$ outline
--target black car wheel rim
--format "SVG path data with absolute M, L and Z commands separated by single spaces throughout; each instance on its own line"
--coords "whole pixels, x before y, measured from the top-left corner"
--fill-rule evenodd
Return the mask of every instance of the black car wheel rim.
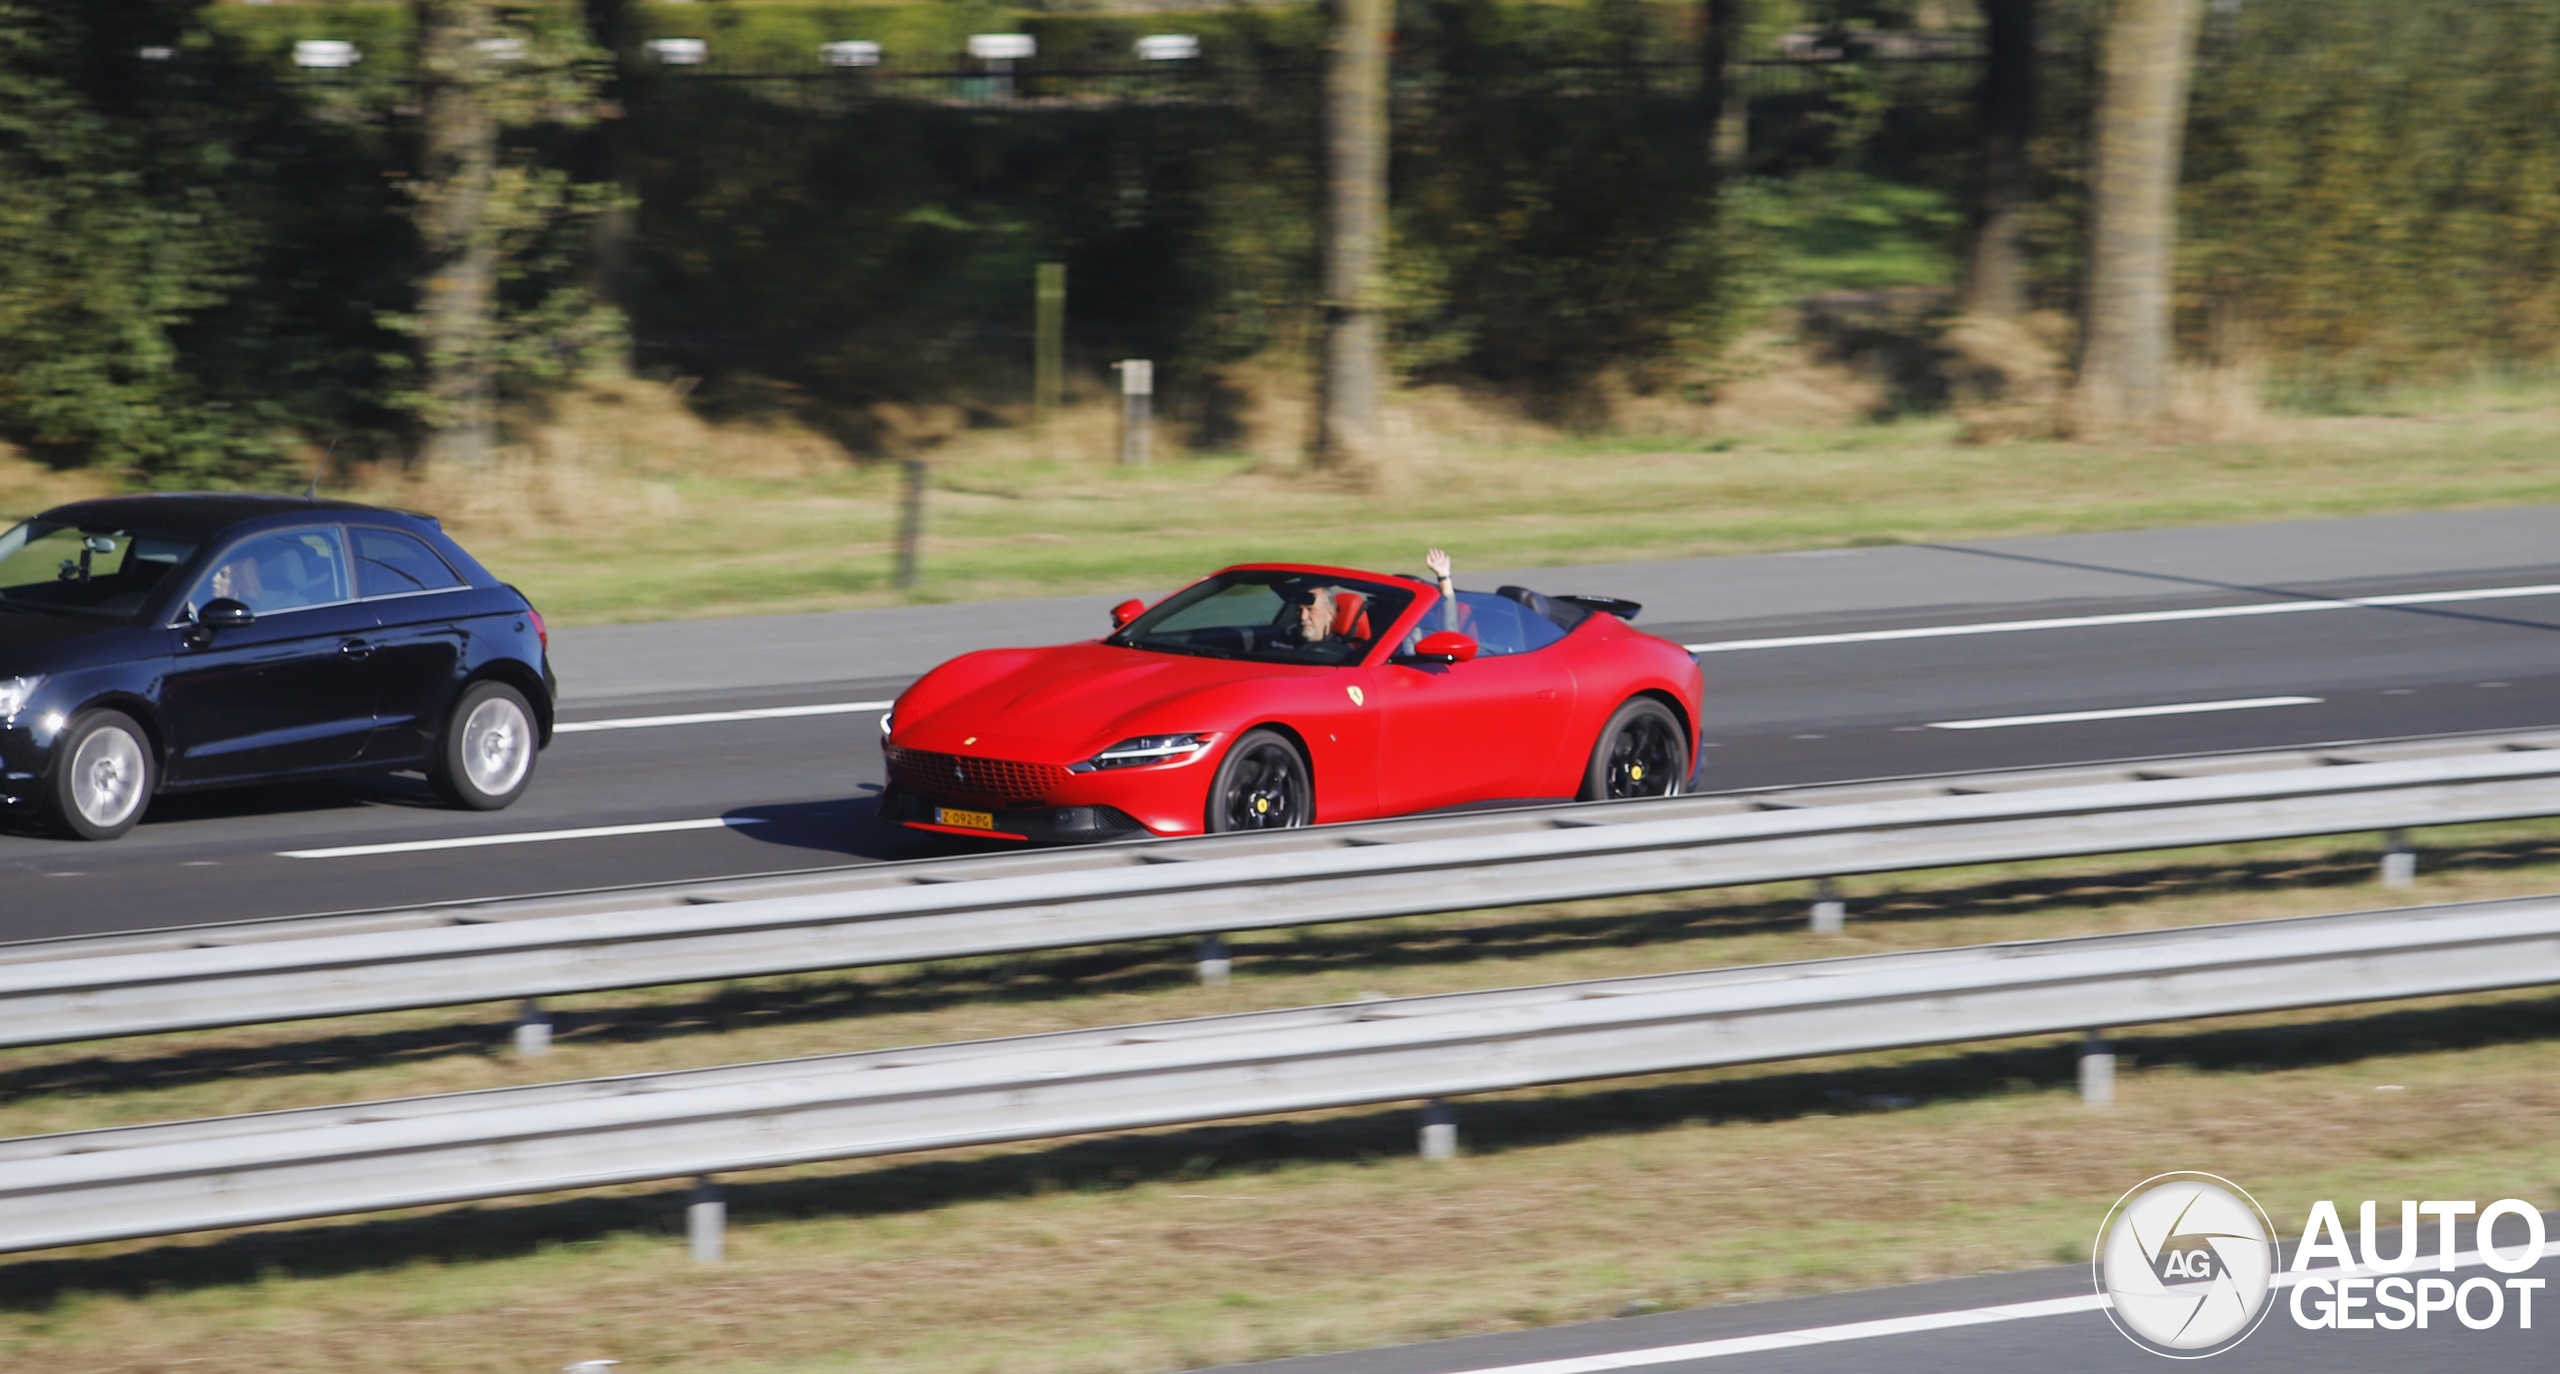
M 1229 830 L 1250 830 L 1292 827 L 1306 824 L 1305 777 L 1294 755 L 1284 745 L 1262 744 L 1235 762 L 1230 772 L 1222 809 Z
M 1674 790 L 1679 777 L 1681 747 L 1678 734 L 1668 721 L 1649 713 L 1636 716 L 1621 727 L 1612 745 L 1607 778 L 1607 796 L 1611 799 L 1627 799 L 1668 795 Z

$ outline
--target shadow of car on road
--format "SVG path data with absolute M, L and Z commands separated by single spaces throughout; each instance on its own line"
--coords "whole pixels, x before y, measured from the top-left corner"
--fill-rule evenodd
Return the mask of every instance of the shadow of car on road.
M 931 838 L 894 823 L 878 815 L 877 786 L 866 784 L 862 793 L 846 798 L 740 807 L 725 811 L 722 817 L 739 835 L 769 844 L 876 861 L 940 857 L 965 851 L 936 845 Z

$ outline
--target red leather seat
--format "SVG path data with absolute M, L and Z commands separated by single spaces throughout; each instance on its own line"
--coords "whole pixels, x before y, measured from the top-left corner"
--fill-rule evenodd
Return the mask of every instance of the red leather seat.
M 1337 589 L 1334 592 L 1334 610 L 1333 633 L 1351 639 L 1366 642 L 1374 636 L 1365 606 L 1365 597 L 1358 593 Z

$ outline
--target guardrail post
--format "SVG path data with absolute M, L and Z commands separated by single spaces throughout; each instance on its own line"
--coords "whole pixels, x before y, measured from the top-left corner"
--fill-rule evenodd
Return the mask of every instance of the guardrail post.
M 547 1056 L 551 1048 L 553 1026 L 551 1016 L 538 998 L 525 998 L 520 1007 L 519 1018 L 514 1029 L 514 1049 L 520 1059 L 533 1059 Z
M 2414 884 L 2416 873 L 2416 855 L 2408 844 L 2405 831 L 2394 829 L 2385 832 L 2380 876 L 2382 884 L 2387 887 L 2407 887 Z
M 1453 1159 L 1457 1152 L 1457 1130 L 1452 1113 L 1444 1101 L 1432 1098 L 1423 1108 L 1419 1140 L 1420 1156 L 1427 1161 L 1445 1161 Z
M 687 1209 L 687 1231 L 691 1256 L 697 1263 L 721 1263 L 725 1258 L 725 1199 L 721 1189 L 709 1175 L 696 1179 Z
M 2078 1064 L 2078 1077 L 2081 1097 L 2085 1107 L 2106 1108 L 2113 1105 L 2115 1097 L 2115 1074 L 2116 1058 L 2102 1031 L 2093 1029 L 2085 1033 Z
M 1841 934 L 1845 925 L 1846 903 L 1833 879 L 1826 878 L 1817 881 L 1811 910 L 1810 929 L 1815 934 Z
M 1230 984 L 1232 967 L 1228 949 L 1221 934 L 1210 934 L 1200 937 L 1196 955 L 1197 979 L 1202 986 L 1221 987 Z

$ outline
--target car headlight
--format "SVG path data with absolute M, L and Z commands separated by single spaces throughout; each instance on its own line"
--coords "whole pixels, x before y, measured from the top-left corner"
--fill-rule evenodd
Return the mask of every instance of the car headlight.
M 1176 761 L 1189 758 L 1207 747 L 1212 737 L 1204 732 L 1138 737 L 1121 741 L 1100 752 L 1091 759 L 1071 765 L 1069 771 L 1079 773 Z
M 45 679 L 40 675 L 0 679 L 0 723 L 9 723 L 24 708 Z
M 884 711 L 880 717 L 879 726 L 882 737 L 886 738 L 891 734 L 894 709 L 888 711 Z

